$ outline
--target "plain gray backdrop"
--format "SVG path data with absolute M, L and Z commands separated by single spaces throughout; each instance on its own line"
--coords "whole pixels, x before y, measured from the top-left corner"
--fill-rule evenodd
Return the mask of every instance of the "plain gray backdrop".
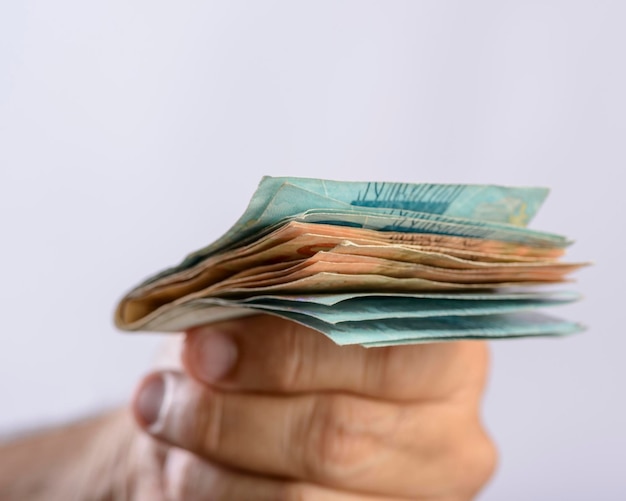
M 2 261 L 0 371 L 0 433 L 69 420 L 126 402 L 138 378 L 147 370 L 161 336 L 118 334 L 110 321 L 115 302 L 131 285 L 218 237 L 240 215 L 263 174 L 341 179 L 546 185 L 553 191 L 532 227 L 566 234 L 576 240 L 569 257 L 596 262 L 572 287 L 584 293 L 586 300 L 559 312 L 590 327 L 586 333 L 565 339 L 503 341 L 493 345 L 493 372 L 485 404 L 485 419 L 500 448 L 501 468 L 481 500 L 626 500 L 625 353 L 623 281 L 626 137 L 626 6 L 623 2 L 277 1 L 34 1 L 0 2 L 0 256 Z

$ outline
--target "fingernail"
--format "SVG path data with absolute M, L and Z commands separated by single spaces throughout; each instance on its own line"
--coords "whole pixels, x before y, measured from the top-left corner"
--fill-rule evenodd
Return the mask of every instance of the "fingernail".
M 149 377 L 140 389 L 135 402 L 136 411 L 146 427 L 152 427 L 158 421 L 164 399 L 166 388 L 166 384 L 164 378 L 160 374 Z
M 204 330 L 196 347 L 197 351 L 195 355 L 197 376 L 208 383 L 214 383 L 221 379 L 234 367 L 238 354 L 237 346 L 232 338 L 223 332 L 211 330 Z

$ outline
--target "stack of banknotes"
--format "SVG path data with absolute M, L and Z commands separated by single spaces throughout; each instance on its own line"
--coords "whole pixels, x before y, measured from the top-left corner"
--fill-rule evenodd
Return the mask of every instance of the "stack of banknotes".
M 343 182 L 317 179 L 264 177 L 242 217 L 220 239 L 186 257 L 178 266 L 165 270 L 134 288 L 119 302 L 114 320 L 122 330 L 179 331 L 190 327 L 258 313 L 268 313 L 298 322 L 325 334 L 339 345 L 358 344 L 368 347 L 437 341 L 569 334 L 582 330 L 579 324 L 537 312 L 541 308 L 565 304 L 579 299 L 578 293 L 539 286 L 569 282 L 568 275 L 586 264 L 561 261 L 570 240 L 562 236 L 526 228 L 548 194 L 548 189 L 477 185 L 421 184 L 373 182 Z

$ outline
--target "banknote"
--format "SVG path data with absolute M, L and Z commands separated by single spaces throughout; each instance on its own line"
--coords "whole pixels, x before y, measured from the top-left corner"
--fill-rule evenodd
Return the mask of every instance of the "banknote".
M 380 231 L 393 231 L 403 233 L 425 233 L 494 240 L 537 246 L 552 247 L 565 247 L 571 243 L 563 236 L 556 234 L 532 230 L 527 228 L 510 225 L 486 222 L 481 223 L 473 220 L 426 214 L 422 213 L 411 214 L 407 212 L 399 213 L 393 210 L 386 214 L 374 214 L 366 212 L 354 212 L 310 210 L 293 219 L 305 222 L 332 224 L 369 229 Z
M 396 318 L 419 318 L 445 316 L 471 316 L 496 314 L 553 307 L 570 303 L 580 299 L 580 294 L 569 291 L 516 291 L 497 294 L 482 291 L 460 293 L 412 292 L 404 293 L 392 292 L 329 294 L 279 295 L 259 295 L 242 299 L 222 298 L 199 298 L 170 305 L 147 315 L 139 321 L 125 325 L 127 330 L 140 330 L 170 332 L 178 332 L 198 325 L 263 313 L 285 316 L 292 314 L 315 318 L 327 323 L 334 323 Z M 311 327 L 311 322 L 301 322 Z
M 528 336 L 557 336 L 577 333 L 585 329 L 582 325 L 537 312 L 522 312 L 484 315 L 446 316 L 419 318 L 391 318 L 351 322 L 329 323 L 309 316 L 291 312 L 281 311 L 278 315 L 321 332 L 339 345 L 359 344 L 370 347 L 464 339 L 492 339 Z
M 436 237 L 426 234 L 415 234 L 415 239 L 402 241 L 401 245 L 396 244 L 401 234 L 397 232 L 382 232 L 328 225 L 290 222 L 284 226 L 241 248 L 211 256 L 194 267 L 151 281 L 135 290 L 128 299 L 158 305 L 164 304 L 181 296 L 202 291 L 206 294 L 224 292 L 243 283 L 250 288 L 250 280 L 240 280 L 254 276 L 259 279 L 264 275 L 274 280 L 273 285 L 292 267 L 304 267 L 325 257 L 326 269 L 320 264 L 300 273 L 295 279 L 318 272 L 335 272 L 337 267 L 332 262 L 346 262 L 352 266 L 339 270 L 346 273 L 361 262 L 360 273 L 396 276 L 402 273 L 436 281 L 465 283 L 472 280 L 478 283 L 491 283 L 515 281 L 560 281 L 567 274 L 584 264 L 558 262 L 555 257 L 562 254 L 562 249 L 546 249 L 532 257 L 532 246 L 476 239 L 472 240 L 446 236 Z M 436 247 L 425 247 L 421 243 L 437 245 Z M 461 250 L 455 252 L 454 246 L 462 246 Z M 471 268 L 478 271 L 472 275 Z M 449 269 L 459 269 L 456 273 Z
M 208 246 L 190 255 L 178 266 L 164 271 L 163 275 L 193 266 L 210 255 L 233 245 L 265 228 L 281 222 L 297 214 L 316 209 L 327 211 L 334 209 L 348 210 L 352 213 L 372 213 L 382 216 L 386 211 L 390 216 L 386 221 L 378 220 L 379 228 L 394 228 L 404 231 L 416 230 L 414 223 L 408 222 L 413 214 L 443 216 L 475 220 L 476 224 L 505 223 L 510 227 L 523 226 L 533 217 L 549 193 L 546 188 L 523 188 L 486 185 L 422 184 L 371 182 L 346 182 L 301 178 L 275 178 L 266 176 L 262 180 L 243 215 L 224 235 Z M 341 224 L 341 220 L 334 219 L 334 224 Z
M 360 207 L 377 207 L 392 208 L 436 214 L 445 214 L 485 221 L 515 223 L 521 225 L 527 224 L 537 211 L 549 193 L 546 188 L 527 188 L 486 185 L 412 183 L 390 182 L 352 182 L 292 177 L 273 178 L 266 175 L 262 180 L 253 199 L 258 198 L 267 200 L 266 207 L 277 191 L 287 183 L 319 195 Z M 270 196 L 259 195 L 264 192 Z
M 264 177 L 242 217 L 220 239 L 190 254 L 178 265 L 150 277 L 126 294 L 116 307 L 115 322 L 123 330 L 179 331 L 196 325 L 261 313 L 276 315 L 316 329 L 340 344 L 359 344 L 369 347 L 397 344 L 463 339 L 514 337 L 529 335 L 565 335 L 582 329 L 579 324 L 536 313 L 536 309 L 561 305 L 580 299 L 578 293 L 541 291 L 541 285 L 570 283 L 570 275 L 587 264 L 561 261 L 571 241 L 563 235 L 526 228 L 549 192 L 544 188 L 521 188 L 486 185 L 457 185 L 329 181 L 316 179 Z
M 567 274 L 577 269 L 578 265 L 567 264 L 538 267 L 495 267 L 476 270 L 468 269 L 449 269 L 415 263 L 397 261 L 370 256 L 343 254 L 330 251 L 322 251 L 309 258 L 295 262 L 277 263 L 245 270 L 205 289 L 209 294 L 228 294 L 231 289 L 243 287 L 263 287 L 288 283 L 322 274 L 333 274 L 346 276 L 346 282 L 350 277 L 362 275 L 372 275 L 386 278 L 407 279 L 413 278 L 448 283 L 455 285 L 472 284 L 481 285 L 485 288 L 496 284 L 514 282 L 524 283 L 531 282 L 539 282 L 554 283 L 564 281 Z
M 215 298 L 196 299 L 195 303 L 209 306 L 222 306 L 245 307 L 265 312 L 293 312 L 312 317 L 331 324 L 343 322 L 396 318 L 420 318 L 444 316 L 466 316 L 498 314 L 552 307 L 570 303 L 581 299 L 578 293 L 562 293 L 542 294 L 527 293 L 491 295 L 483 294 L 391 294 L 329 295 L 294 297 L 290 296 L 261 296 L 239 300 Z
M 458 309 L 454 315 L 432 316 L 390 316 L 373 319 L 361 319 L 353 321 L 329 322 L 298 311 L 291 311 L 284 308 L 261 308 L 246 306 L 225 304 L 220 306 L 215 304 L 208 305 L 201 302 L 168 311 L 169 313 L 142 326 L 141 330 L 155 330 L 169 332 L 175 332 L 203 324 L 243 317 L 260 313 L 267 313 L 291 320 L 321 332 L 339 345 L 359 344 L 366 347 L 371 347 L 468 339 L 494 339 L 536 336 L 556 336 L 572 334 L 585 330 L 583 325 L 533 311 L 522 311 L 527 308 L 505 307 L 501 310 L 493 309 L 494 313 L 460 315 Z
M 149 285 L 153 288 L 172 283 L 194 279 L 202 274 L 207 282 L 218 280 L 243 269 L 271 262 L 296 260 L 311 256 L 319 251 L 353 245 L 355 250 L 375 252 L 365 246 L 381 244 L 378 249 L 385 250 L 393 259 L 432 264 L 443 267 L 466 268 L 494 262 L 509 263 L 522 262 L 544 264 L 564 254 L 561 248 L 535 248 L 527 245 L 502 243 L 495 241 L 423 234 L 411 234 L 409 238 L 403 238 L 400 232 L 383 232 L 318 224 L 300 223 L 292 221 L 270 233 L 242 247 L 211 256 L 195 266 L 159 279 L 159 284 Z

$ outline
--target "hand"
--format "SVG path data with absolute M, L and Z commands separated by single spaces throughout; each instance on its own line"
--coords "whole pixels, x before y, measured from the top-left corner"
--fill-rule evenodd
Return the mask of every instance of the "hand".
M 183 351 L 184 364 L 189 374 L 173 371 L 151 373 L 140 385 L 134 404 L 137 421 L 149 434 L 172 446 L 165 460 L 166 489 L 172 499 L 267 500 L 285 499 L 334 501 L 398 499 L 433 501 L 458 501 L 471 499 L 488 482 L 496 463 L 494 446 L 481 425 L 479 414 L 481 396 L 485 386 L 488 357 L 486 344 L 474 341 L 364 349 L 358 346 L 340 347 L 317 332 L 274 317 L 258 316 L 190 330 Z

